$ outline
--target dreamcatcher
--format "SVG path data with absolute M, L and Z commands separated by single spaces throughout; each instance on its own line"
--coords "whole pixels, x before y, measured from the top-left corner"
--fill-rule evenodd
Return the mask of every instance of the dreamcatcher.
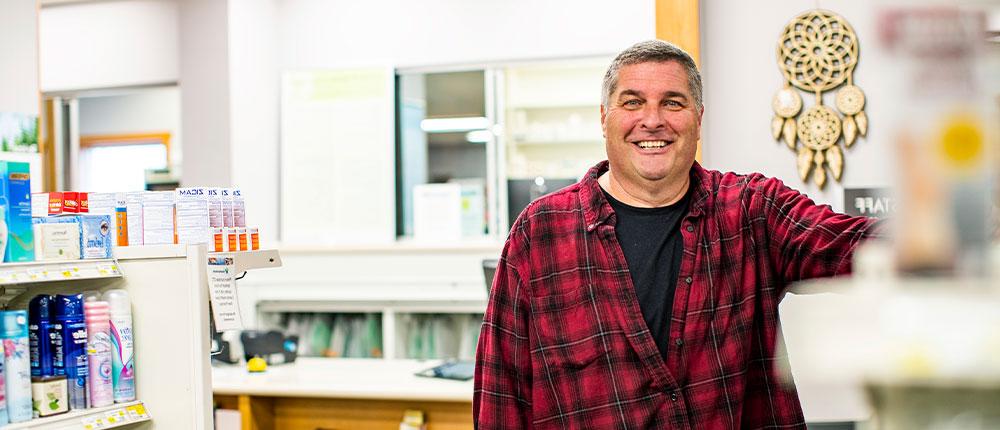
M 787 24 L 777 46 L 778 67 L 784 75 L 785 86 L 774 95 L 772 107 L 776 115 L 772 121 L 772 132 L 775 139 L 783 140 L 797 155 L 799 175 L 806 182 L 811 172 L 816 185 L 822 187 L 826 184 L 827 167 L 838 182 L 843 171 L 844 155 L 838 143 L 842 135 L 847 147 L 851 147 L 859 135 L 866 136 L 868 123 L 864 110 L 865 96 L 861 89 L 853 84 L 853 72 L 858 60 L 858 40 L 851 26 L 840 16 L 828 11 L 814 10 L 796 17 Z M 823 104 L 822 93 L 839 87 L 835 97 L 835 105 L 840 114 Z M 816 103 L 803 112 L 803 101 L 796 88 L 814 94 Z

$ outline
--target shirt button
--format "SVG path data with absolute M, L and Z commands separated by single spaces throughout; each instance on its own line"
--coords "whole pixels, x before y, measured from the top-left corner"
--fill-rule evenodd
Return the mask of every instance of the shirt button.
M 683 345 L 683 341 L 681 338 L 677 338 L 674 343 L 675 343 L 676 346 L 679 347 Z
M 670 396 L 672 401 L 675 402 L 679 401 L 678 400 L 678 396 L 676 391 L 672 392 L 671 392 Z
M 692 277 L 689 276 L 685 278 L 685 282 L 688 284 L 691 284 L 693 281 Z
M 686 229 L 688 232 L 692 232 L 694 231 L 694 227 L 690 225 L 689 224 L 686 228 Z

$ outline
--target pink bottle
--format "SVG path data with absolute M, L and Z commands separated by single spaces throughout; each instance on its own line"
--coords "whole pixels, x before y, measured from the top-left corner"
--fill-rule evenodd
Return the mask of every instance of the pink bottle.
M 114 404 L 113 391 L 112 366 L 112 343 L 110 331 L 110 308 L 108 302 L 102 301 L 86 301 L 84 305 L 85 321 L 87 328 L 88 339 L 87 346 L 88 368 L 89 407 L 100 407 Z

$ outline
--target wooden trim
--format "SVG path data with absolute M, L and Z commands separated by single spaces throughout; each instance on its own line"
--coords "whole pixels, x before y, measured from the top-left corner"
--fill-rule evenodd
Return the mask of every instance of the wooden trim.
M 159 143 L 164 145 L 166 149 L 166 162 L 168 167 L 170 165 L 171 155 L 171 147 L 170 142 L 171 134 L 168 132 L 153 132 L 149 133 L 115 134 L 80 136 L 80 149 L 107 146 L 118 146 L 138 144 L 142 144 Z
M 699 0 L 655 0 L 655 18 L 656 38 L 673 43 L 688 52 L 699 66 L 701 65 L 700 58 L 700 19 Z M 700 163 L 702 160 L 701 143 L 699 140 L 696 158 Z
M 42 190 L 48 192 L 55 191 L 58 187 L 56 183 L 56 165 L 55 161 L 56 149 L 56 145 L 54 141 L 54 125 L 53 123 L 55 104 L 52 99 L 46 99 L 43 102 L 39 117 L 39 152 L 41 156 L 42 164 Z
M 693 57 L 696 63 L 700 64 L 700 23 L 699 0 L 656 0 L 655 8 L 656 12 L 656 38 L 673 43 L 685 50 Z

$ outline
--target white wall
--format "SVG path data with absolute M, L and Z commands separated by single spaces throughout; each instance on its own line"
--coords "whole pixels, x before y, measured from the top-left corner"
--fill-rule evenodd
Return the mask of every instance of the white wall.
M 654 0 L 632 0 L 610 3 L 603 0 L 507 0 L 503 1 L 435 0 L 410 1 L 405 0 L 339 1 L 311 0 L 285 0 L 279 4 L 279 64 L 285 68 L 318 68 L 354 65 L 390 64 L 399 67 L 475 62 L 496 60 L 579 56 L 614 53 L 640 40 L 655 36 Z
M 176 165 L 182 158 L 182 143 L 180 121 L 181 117 L 180 106 L 180 90 L 176 87 L 142 89 L 119 95 L 84 97 L 79 98 L 79 122 L 81 135 L 143 133 L 167 131 L 171 136 L 171 163 Z
M 179 11 L 177 31 L 179 35 L 181 108 L 182 127 L 184 131 L 182 174 L 181 186 L 231 186 L 231 153 L 239 148 L 239 144 L 232 141 L 230 108 L 232 104 L 230 97 L 228 11 L 227 0 L 178 0 Z
M 798 178 L 795 153 L 770 135 L 770 126 L 773 113 L 770 105 L 774 93 L 782 87 L 782 75 L 777 66 L 775 54 L 778 38 L 787 22 L 799 14 L 818 6 L 814 0 L 776 0 L 764 2 L 737 2 L 718 0 L 701 1 L 702 59 L 706 110 L 703 125 L 703 160 L 707 167 L 744 173 L 757 172 L 782 179 L 786 184 L 807 194 L 818 202 L 831 204 L 837 210 L 843 210 L 843 187 L 887 186 L 892 179 L 887 165 L 893 159 L 886 122 L 895 101 L 887 96 L 888 81 L 894 78 L 892 70 L 879 46 L 875 11 L 869 0 L 846 0 L 817 4 L 843 16 L 854 28 L 860 41 L 859 62 L 854 74 L 854 83 L 865 91 L 867 102 L 865 108 L 869 121 L 868 136 L 859 138 L 851 148 L 845 150 L 845 165 L 841 184 L 829 180 L 822 191 L 812 182 L 805 184 Z M 806 106 L 812 106 L 815 98 L 801 92 Z M 833 107 L 832 98 L 824 104 Z
M 37 41 L 38 21 L 36 0 L 5 0 L 0 3 L 0 112 L 38 114 L 40 101 L 38 86 L 38 45 Z
M 180 125 L 180 93 L 177 87 L 163 87 L 138 90 L 125 94 L 105 96 L 81 97 L 79 101 L 81 135 L 96 134 L 114 134 L 159 131 L 170 131 L 174 140 L 179 135 Z
M 228 5 L 229 13 L 229 65 L 231 152 L 231 185 L 240 187 L 246 202 L 248 222 L 259 227 L 262 240 L 272 242 L 276 239 L 279 228 L 278 220 L 279 152 L 278 126 L 279 114 L 279 77 L 277 59 L 276 0 L 231 0 Z
M 41 89 L 45 92 L 168 83 L 178 81 L 178 9 L 176 0 L 131 0 L 125 1 L 98 2 L 48 6 L 40 11 Z

